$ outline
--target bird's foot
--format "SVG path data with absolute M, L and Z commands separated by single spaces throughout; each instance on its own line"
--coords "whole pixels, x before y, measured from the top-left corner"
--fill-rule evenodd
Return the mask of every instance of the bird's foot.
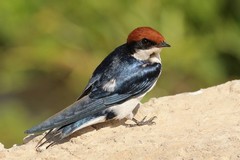
M 131 120 L 136 123 L 134 124 L 128 124 L 127 127 L 133 127 L 147 125 L 152 125 L 156 124 L 153 120 L 158 117 L 155 116 L 150 118 L 151 119 L 145 120 L 147 116 L 146 116 L 140 121 L 139 121 L 134 118 Z

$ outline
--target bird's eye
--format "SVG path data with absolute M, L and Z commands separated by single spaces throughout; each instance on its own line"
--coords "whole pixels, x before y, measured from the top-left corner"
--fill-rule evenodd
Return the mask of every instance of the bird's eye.
M 142 40 L 143 45 L 144 43 L 145 45 L 150 43 L 150 41 L 148 39 L 144 38 Z
M 154 45 L 155 44 L 151 41 L 145 38 L 143 38 L 141 42 L 144 47 L 146 48 L 147 46 L 147 48 Z

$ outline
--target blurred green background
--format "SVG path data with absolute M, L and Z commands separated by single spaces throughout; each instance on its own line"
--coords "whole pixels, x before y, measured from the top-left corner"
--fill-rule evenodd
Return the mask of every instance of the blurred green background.
M 28 1 L 24 0 L 0 0 L 0 140 L 7 148 L 16 143 L 21 145 L 25 130 L 50 116 L 75 101 L 82 91 L 96 66 L 116 47 L 126 42 L 127 34 L 138 26 L 150 26 L 161 32 L 172 47 L 164 49 L 161 54 L 163 65 L 162 75 L 155 89 L 144 99 L 145 101 L 151 97 L 159 97 L 184 92 L 188 92 L 215 85 L 234 79 L 239 79 L 240 75 L 240 0 L 177 0 L 173 1 L 163 0 L 159 1 L 149 0 L 125 0 L 119 1 L 99 0 L 71 0 L 67 1 L 55 0 Z

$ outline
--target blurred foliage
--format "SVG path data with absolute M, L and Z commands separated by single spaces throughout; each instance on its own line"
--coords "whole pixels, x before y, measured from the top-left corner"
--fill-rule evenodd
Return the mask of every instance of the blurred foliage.
M 79 95 L 85 86 L 93 71 L 105 56 L 118 46 L 124 43 L 129 32 L 139 26 L 150 26 L 158 30 L 165 36 L 166 40 L 173 47 L 165 49 L 161 55 L 163 63 L 163 72 L 158 84 L 145 100 L 151 97 L 156 97 L 194 90 L 222 83 L 240 77 L 240 0 L 206 0 L 200 1 L 196 0 L 156 1 L 132 0 L 112 1 L 104 0 L 100 1 L 94 0 L 84 1 L 80 0 L 60 1 L 54 0 L 50 1 L 2 0 L 0 4 L 0 102 L 0 140 L 7 148 L 16 143 L 21 144 L 24 130 L 41 121 L 73 102 Z

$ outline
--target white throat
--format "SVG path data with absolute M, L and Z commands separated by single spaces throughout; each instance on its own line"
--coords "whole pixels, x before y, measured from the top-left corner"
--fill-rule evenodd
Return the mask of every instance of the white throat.
M 160 53 L 162 49 L 163 48 L 159 48 L 155 47 L 153 48 L 151 48 L 146 50 L 140 49 L 142 50 L 136 50 L 136 51 L 133 55 L 133 57 L 137 59 L 142 61 L 145 60 L 146 60 L 152 63 L 161 63 Z

